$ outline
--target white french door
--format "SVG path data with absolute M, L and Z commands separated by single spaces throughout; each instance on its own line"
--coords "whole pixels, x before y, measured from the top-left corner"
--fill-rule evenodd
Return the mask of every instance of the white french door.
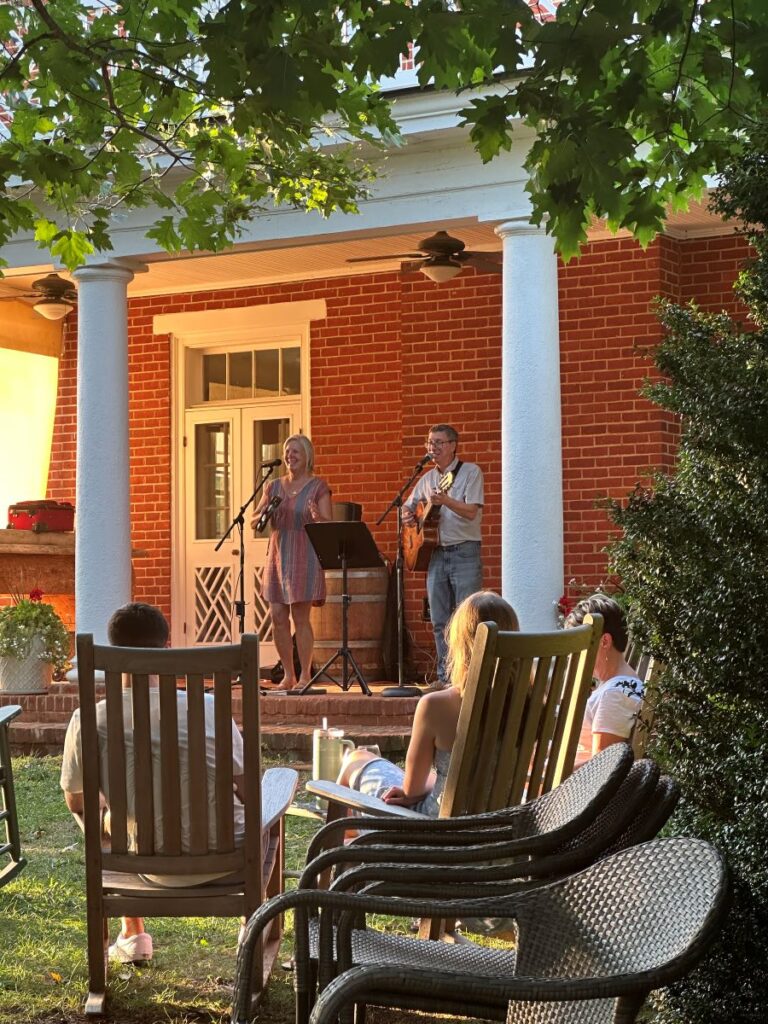
M 239 541 L 237 527 L 217 552 L 216 545 L 234 517 L 253 492 L 262 475 L 260 464 L 281 456 L 283 441 L 300 427 L 301 401 L 284 401 L 241 407 L 226 406 L 198 408 L 185 412 L 184 435 L 184 525 L 185 547 L 184 570 L 185 620 L 183 626 L 183 643 L 190 646 L 227 643 L 237 639 L 239 629 L 234 605 L 240 594 Z M 276 660 L 267 602 L 262 599 L 260 579 L 269 537 L 269 526 L 261 536 L 250 527 L 253 507 L 258 503 L 258 496 L 245 515 L 244 593 L 246 606 L 246 631 L 260 635 L 262 664 Z

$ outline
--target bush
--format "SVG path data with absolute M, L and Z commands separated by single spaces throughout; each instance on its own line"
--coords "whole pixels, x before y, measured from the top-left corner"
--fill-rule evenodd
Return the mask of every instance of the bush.
M 676 829 L 711 840 L 725 853 L 731 866 L 734 888 L 733 906 L 721 941 L 697 973 L 658 1000 L 655 1020 L 667 1024 L 708 1024 L 721 1016 L 733 1023 L 763 1021 L 768 1000 L 768 700 L 765 677 L 768 660 L 768 328 L 768 250 L 763 233 L 768 210 L 768 151 L 766 147 L 727 172 L 717 205 L 728 216 L 740 216 L 748 225 L 758 258 L 745 270 L 737 289 L 749 305 L 756 330 L 744 330 L 725 317 L 663 303 L 659 306 L 665 337 L 655 356 L 664 379 L 644 388 L 650 400 L 680 417 L 682 429 L 676 469 L 656 477 L 650 489 L 638 488 L 624 505 L 613 502 L 611 516 L 624 534 L 611 548 L 611 569 L 620 574 L 630 604 L 633 634 L 669 667 L 661 683 L 653 754 L 682 784 L 685 798 L 674 823 Z

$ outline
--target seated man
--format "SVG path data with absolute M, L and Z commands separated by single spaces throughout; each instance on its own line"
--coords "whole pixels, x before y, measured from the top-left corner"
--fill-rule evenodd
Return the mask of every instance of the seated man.
M 577 604 L 566 618 L 565 628 L 581 625 L 587 613 L 603 615 L 604 623 L 593 673 L 599 682 L 588 699 L 580 736 L 576 760 L 577 766 L 612 744 L 629 739 L 642 704 L 644 685 L 624 658 L 628 637 L 624 613 L 616 601 L 603 594 L 595 594 Z
M 148 604 L 131 603 L 117 610 L 108 622 L 108 640 L 114 646 L 162 648 L 168 645 L 169 625 L 160 610 Z M 73 714 L 66 733 L 60 783 L 68 808 L 75 814 L 83 811 L 83 780 L 80 729 L 80 712 L 78 708 Z M 143 918 L 123 918 L 121 932 L 109 949 L 109 957 L 125 963 L 139 963 L 151 960 L 153 953 L 152 938 L 145 930 Z M 244 834 L 244 809 L 242 804 L 243 746 L 241 734 L 233 721 L 232 730 L 233 772 L 235 781 L 234 826 L 235 842 L 242 842 Z M 182 822 L 188 819 L 188 770 L 185 755 L 187 741 L 186 722 L 186 694 L 180 690 L 177 696 L 178 710 L 182 808 Z M 102 772 L 102 796 L 105 806 L 109 807 L 109 795 L 103 781 L 106 777 L 106 701 L 100 701 L 96 706 L 96 712 Z M 146 878 L 158 885 L 185 885 L 204 884 L 217 876 L 174 876 Z M 214 702 L 211 694 L 205 695 L 205 720 L 206 736 L 214 737 Z M 213 743 L 208 743 L 206 756 L 209 780 L 209 791 L 213 791 L 215 768 Z M 153 729 L 151 739 L 153 758 L 159 759 L 159 730 Z M 156 833 L 162 833 L 162 803 L 156 799 Z M 130 714 L 129 678 L 124 678 L 126 716 Z M 157 688 L 150 698 L 150 715 L 158 714 Z M 183 830 L 182 849 L 188 849 L 187 838 Z M 133 795 L 128 793 L 128 807 L 133 807 Z M 133 778 L 132 764 L 128 764 L 128 777 Z M 129 746 L 125 756 L 130 760 L 132 753 Z

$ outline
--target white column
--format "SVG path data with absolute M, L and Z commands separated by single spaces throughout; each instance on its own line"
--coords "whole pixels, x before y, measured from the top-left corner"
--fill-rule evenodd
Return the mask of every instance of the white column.
M 133 277 L 132 271 L 115 263 L 81 268 L 74 274 L 78 287 L 78 320 L 75 609 L 77 632 L 93 632 L 96 643 L 106 643 L 106 625 L 114 609 L 131 600 L 131 554 L 129 484 L 127 289 Z
M 521 216 L 497 226 L 496 231 L 503 241 L 502 468 L 502 593 L 516 610 L 524 631 L 554 630 L 556 623 L 554 603 L 561 596 L 564 583 L 562 472 L 557 262 L 551 237 Z

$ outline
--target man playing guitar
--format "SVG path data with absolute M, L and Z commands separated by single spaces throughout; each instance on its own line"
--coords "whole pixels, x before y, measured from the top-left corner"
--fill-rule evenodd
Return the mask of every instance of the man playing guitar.
M 443 689 L 449 685 L 445 661 L 447 648 L 444 631 L 452 612 L 463 599 L 482 588 L 481 523 L 484 494 L 483 473 L 475 463 L 459 462 L 456 453 L 459 436 L 454 428 L 446 424 L 438 424 L 430 428 L 426 448 L 435 466 L 422 476 L 403 506 L 403 523 L 409 528 L 417 525 L 417 508 L 422 503 L 429 503 L 439 515 L 437 543 L 432 552 L 427 571 L 427 591 L 437 654 L 437 679 L 431 689 Z

